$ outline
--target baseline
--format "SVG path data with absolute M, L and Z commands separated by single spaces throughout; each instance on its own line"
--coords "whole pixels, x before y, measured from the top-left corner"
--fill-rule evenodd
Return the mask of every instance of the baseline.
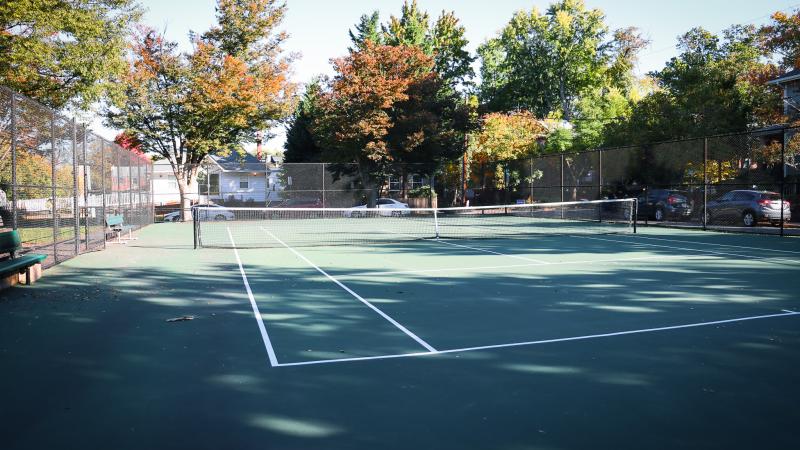
M 284 363 L 279 364 L 279 367 L 284 367 L 353 362 L 360 361 L 403 358 L 438 355 L 515 347 L 539 345 L 564 342 L 605 338 L 629 335 L 651 333 L 724 324 L 757 320 L 762 320 L 800 315 L 800 312 L 782 309 L 782 313 L 755 316 L 750 316 L 716 321 L 692 323 L 686 324 L 643 329 L 579 336 L 522 342 L 451 349 L 432 352 L 423 352 L 350 358 Z

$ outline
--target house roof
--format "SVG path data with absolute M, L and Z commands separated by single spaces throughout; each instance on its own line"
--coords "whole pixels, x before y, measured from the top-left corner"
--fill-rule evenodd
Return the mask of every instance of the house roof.
M 767 82 L 767 84 L 777 84 L 779 85 L 787 82 L 796 80 L 800 79 L 800 69 L 794 69 L 774 79 Z
M 219 155 L 209 155 L 209 159 L 218 165 L 220 169 L 226 172 L 242 172 L 265 171 L 266 167 L 265 163 L 254 156 L 248 153 L 241 154 L 232 152 L 230 155 L 224 157 Z

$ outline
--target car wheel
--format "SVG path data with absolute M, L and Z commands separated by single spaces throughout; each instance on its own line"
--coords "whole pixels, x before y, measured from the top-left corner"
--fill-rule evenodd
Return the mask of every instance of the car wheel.
M 657 208 L 655 211 L 654 217 L 656 221 L 660 222 L 664 220 L 665 216 L 664 210 L 661 208 Z
M 752 227 L 756 225 L 756 219 L 755 214 L 751 211 L 745 211 L 742 216 L 742 222 L 744 226 L 748 227 Z
M 226 219 L 225 215 L 221 214 L 219 214 L 214 217 L 215 222 L 216 221 L 222 221 L 226 220 Z
M 402 212 L 398 211 L 393 211 L 391 215 L 394 217 L 400 217 L 402 214 Z

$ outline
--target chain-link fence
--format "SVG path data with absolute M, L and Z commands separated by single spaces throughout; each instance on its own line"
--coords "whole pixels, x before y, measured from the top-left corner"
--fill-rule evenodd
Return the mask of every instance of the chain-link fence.
M 615 198 L 638 198 L 639 221 L 646 224 L 771 234 L 800 234 L 800 135 L 797 128 L 775 128 L 754 132 L 668 142 L 649 145 L 595 150 L 578 153 L 548 155 L 513 161 L 489 161 L 471 157 L 446 167 L 439 174 L 437 192 L 451 204 L 465 204 L 478 205 L 593 200 Z
M 105 220 L 107 214 L 123 215 L 125 224 L 136 229 L 153 222 L 151 192 L 152 165 L 148 158 L 128 151 L 91 133 L 83 126 L 30 99 L 0 86 L 0 231 L 18 229 L 25 250 L 49 255 L 44 264 L 48 267 L 85 252 L 104 248 L 107 235 Z
M 465 155 L 463 159 L 439 164 L 388 164 L 379 169 L 353 164 L 316 163 L 281 163 L 270 157 L 260 161 L 252 155 L 209 157 L 199 170 L 199 184 L 190 188 L 188 196 L 194 204 L 234 207 L 344 208 L 362 205 L 374 206 L 394 200 L 416 207 L 473 206 L 628 198 L 637 198 L 639 219 L 642 224 L 778 234 L 800 234 L 800 170 L 800 134 L 797 129 L 783 127 L 753 132 L 667 142 L 648 145 L 593 150 L 577 153 L 551 154 L 511 161 L 493 161 L 478 153 Z M 162 182 L 176 184 L 168 164 L 161 171 L 156 164 L 155 193 L 157 217 L 166 220 L 180 220 L 177 185 L 164 191 Z M 227 215 L 221 210 L 220 219 Z

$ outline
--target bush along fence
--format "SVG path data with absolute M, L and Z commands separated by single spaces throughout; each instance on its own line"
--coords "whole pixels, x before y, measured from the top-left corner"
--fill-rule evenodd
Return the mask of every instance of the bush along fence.
M 0 86 L 0 230 L 17 229 L 21 235 L 24 250 L 46 254 L 45 267 L 52 266 L 82 253 L 104 248 L 106 236 L 105 218 L 107 214 L 124 215 L 125 224 L 137 229 L 153 222 L 153 210 L 151 190 L 152 164 L 147 157 L 127 150 L 92 133 L 83 126 L 34 101 Z

